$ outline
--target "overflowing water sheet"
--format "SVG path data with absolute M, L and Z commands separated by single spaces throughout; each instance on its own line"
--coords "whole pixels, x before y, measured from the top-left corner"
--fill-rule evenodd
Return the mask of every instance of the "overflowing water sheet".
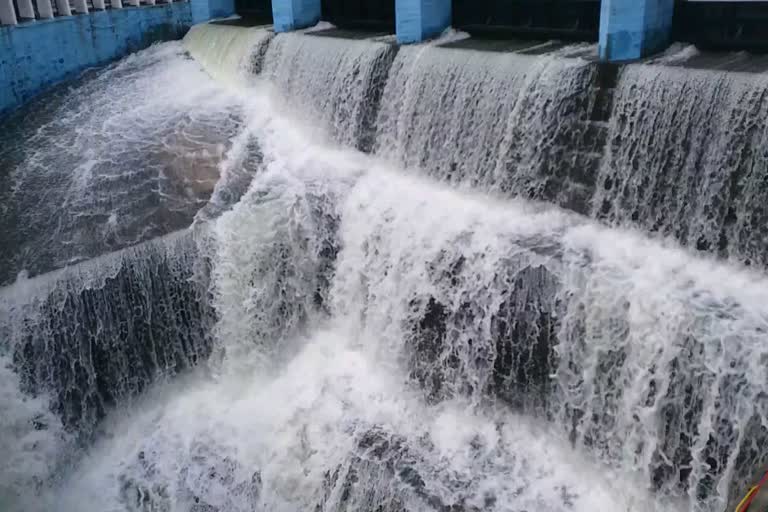
M 381 94 L 391 62 L 398 48 L 390 44 L 365 40 L 352 40 L 288 33 L 278 35 L 270 45 L 264 65 L 264 75 L 287 100 L 287 104 L 320 126 L 337 142 L 356 147 L 366 151 L 371 149 L 375 128 L 374 124 Z
M 733 502 L 767 462 L 768 425 L 765 333 L 768 329 L 768 285 L 764 273 L 700 257 L 692 251 L 553 207 L 508 196 L 559 199 L 514 187 L 539 187 L 548 175 L 541 154 L 556 163 L 570 143 L 584 136 L 592 99 L 579 98 L 595 78 L 584 62 L 499 54 L 475 63 L 478 53 L 419 46 L 394 51 L 382 42 L 349 43 L 314 35 L 227 34 L 219 29 L 192 32 L 185 44 L 204 64 L 229 77 L 264 66 L 259 80 L 227 80 L 237 95 L 237 129 L 229 133 L 210 203 L 196 210 L 191 228 L 37 278 L 22 278 L 0 291 L 0 380 L 1 444 L 11 456 L 0 463 L 0 506 L 11 511 L 324 511 L 657 511 L 720 512 Z M 376 117 L 375 144 L 364 148 L 355 116 L 337 115 L 339 107 L 354 112 L 371 102 L 369 77 L 387 54 L 392 60 Z M 441 137 L 453 129 L 449 121 L 466 122 L 483 142 L 471 146 L 458 135 L 439 150 Z M 283 71 L 282 64 L 293 63 L 338 70 L 316 79 Z M 489 96 L 515 92 L 499 109 L 471 91 L 488 86 Z M 243 53 L 222 63 L 216 40 Z M 428 95 L 429 78 L 442 73 L 449 79 L 431 85 L 442 94 Z M 490 169 L 509 187 L 479 179 Z M 543 85 L 557 86 L 558 78 L 572 83 L 552 94 Z M 497 127 L 483 132 L 484 115 Z M 486 112 L 473 121 L 472 104 Z M 346 100 L 326 100 L 328 90 Z M 455 162 L 457 175 L 442 174 Z M 181 77 L 200 74 L 193 65 Z
M 0 505 L 7 509 L 6 499 L 14 499 L 58 481 L 73 459 L 78 459 L 81 450 L 101 435 L 99 424 L 115 406 L 125 405 L 155 384 L 185 372 L 207 359 L 213 347 L 211 335 L 215 314 L 207 299 L 206 275 L 198 265 L 199 252 L 192 233 L 180 232 L 35 278 L 20 280 L 0 291 L 0 358 L 3 392 L 0 402 L 0 425 L 1 445 L 9 447 L 11 457 L 5 458 L 0 466 Z M 29 504 L 19 503 L 20 510 L 28 509 Z
M 609 150 L 601 170 L 593 205 L 594 216 L 618 224 L 633 224 L 674 237 L 689 246 L 740 261 L 765 267 L 767 242 L 766 181 L 768 174 L 768 128 L 765 122 L 768 111 L 766 96 L 768 81 L 764 73 L 725 72 L 656 65 L 639 65 L 625 67 L 619 80 L 609 134 Z
M 235 86 L 248 84 L 261 70 L 262 60 L 274 33 L 265 29 L 255 29 L 233 26 L 209 24 L 201 24 L 193 27 L 184 39 L 184 47 L 195 59 L 212 77 Z
M 401 48 L 393 64 L 383 95 L 377 122 L 376 154 L 401 166 L 419 170 L 440 180 L 506 194 L 548 200 L 577 208 L 589 199 L 590 191 L 584 188 L 595 178 L 589 176 L 583 156 L 575 152 L 574 143 L 585 129 L 589 104 L 589 89 L 594 68 L 583 60 L 558 58 L 556 53 L 540 56 L 443 48 L 434 46 L 411 46 Z

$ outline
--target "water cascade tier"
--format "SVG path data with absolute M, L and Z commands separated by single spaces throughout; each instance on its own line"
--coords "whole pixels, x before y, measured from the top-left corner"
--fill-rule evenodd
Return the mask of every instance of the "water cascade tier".
M 58 159 L 46 144 L 14 146 L 0 156 L 11 180 L 14 216 L 34 219 L 42 211 L 24 210 L 21 196 L 37 197 L 31 180 L 53 179 L 49 193 L 63 220 L 115 212 L 115 231 L 134 234 L 118 243 L 73 227 L 56 230 L 41 222 L 36 239 L 18 227 L 3 257 L 13 265 L 0 292 L 0 446 L 9 455 L 0 462 L 0 509 L 15 511 L 355 512 L 605 511 L 720 512 L 732 505 L 768 462 L 768 379 L 768 283 L 761 251 L 762 75 L 693 70 L 662 62 L 607 69 L 593 64 L 582 45 L 518 52 L 478 51 L 454 34 L 430 44 L 399 48 L 386 38 L 343 39 L 322 31 L 275 35 L 263 29 L 202 25 L 183 41 L 153 47 L 41 99 L 31 107 L 36 116 L 6 120 L 26 138 L 115 126 L 111 145 L 73 146 Z M 145 79 L 167 76 L 198 85 L 158 98 L 131 95 Z M 105 100 L 99 115 L 82 101 L 123 85 L 136 110 Z M 179 216 L 167 223 L 168 204 L 178 205 Z M 29 266 L 45 251 L 52 253 L 45 265 Z

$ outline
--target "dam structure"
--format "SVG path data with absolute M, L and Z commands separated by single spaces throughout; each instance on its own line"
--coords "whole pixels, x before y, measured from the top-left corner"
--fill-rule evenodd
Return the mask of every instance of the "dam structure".
M 758 22 L 763 2 L 570 1 L 254 0 L 113 4 L 0 0 L 0 215 L 0 509 L 4 512 L 466 512 L 549 511 L 730 512 L 768 466 L 768 63 Z

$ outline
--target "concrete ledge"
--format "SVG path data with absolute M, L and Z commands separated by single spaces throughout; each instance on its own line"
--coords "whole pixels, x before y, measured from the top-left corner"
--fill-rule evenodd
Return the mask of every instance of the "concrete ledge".
M 16 108 L 51 85 L 69 78 L 86 68 L 106 63 L 135 51 L 145 48 L 154 42 L 181 38 L 192 24 L 191 2 L 127 8 L 93 12 L 89 14 L 34 21 L 14 26 L 0 26 L 0 112 Z

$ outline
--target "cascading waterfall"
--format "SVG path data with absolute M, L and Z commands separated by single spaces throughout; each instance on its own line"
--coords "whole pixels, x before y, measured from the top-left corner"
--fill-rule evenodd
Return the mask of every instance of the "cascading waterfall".
M 57 445 L 63 458 L 79 446 L 88 445 L 98 434 L 98 424 L 114 406 L 125 404 L 157 382 L 186 371 L 207 359 L 212 348 L 211 331 L 216 316 L 208 301 L 205 275 L 197 275 L 198 250 L 192 233 L 181 232 L 49 274 L 16 283 L 0 292 L 0 333 L 4 342 L 0 350 L 4 371 L 14 370 L 19 380 L 14 387 L 21 394 L 8 396 L 10 414 L 0 419 L 0 429 L 12 439 L 22 440 L 35 436 L 34 431 L 51 431 L 45 443 L 31 442 L 22 445 L 36 457 L 50 444 Z M 57 465 L 44 467 L 10 467 L 4 469 L 25 473 L 41 486 L 56 478 Z M 25 396 L 38 397 L 37 407 L 28 407 Z M 9 477 L 2 470 L 0 477 Z M 56 414 L 53 420 L 48 410 Z
M 211 24 L 201 24 L 193 27 L 184 40 L 184 45 L 187 50 L 205 69 L 212 76 L 217 79 L 235 85 L 247 84 L 249 78 L 261 72 L 263 58 L 273 34 L 267 30 L 255 30 L 239 27 L 223 26 Z
M 21 377 L 21 389 L 35 395 L 47 392 L 55 393 L 52 406 L 65 425 L 87 436 L 92 434 L 94 426 L 111 405 L 141 392 L 162 374 L 172 374 L 185 369 L 206 358 L 211 347 L 207 325 L 214 317 L 205 299 L 206 284 L 193 281 L 197 248 L 191 235 L 183 232 L 114 253 L 59 272 L 19 283 L 2 291 L 7 335 L 13 343 L 13 364 Z
M 753 478 L 752 470 L 768 461 L 759 446 L 766 440 L 765 371 L 760 362 L 766 357 L 764 338 L 768 312 L 764 307 L 764 279 L 695 261 L 677 249 L 659 247 L 632 235 L 608 231 L 561 214 L 530 211 L 518 205 L 490 205 L 432 189 L 417 182 L 396 182 L 391 176 L 369 177 L 359 196 L 352 198 L 342 224 L 355 234 L 344 240 L 336 279 L 353 284 L 338 294 L 355 318 L 364 317 L 364 329 L 384 342 L 384 352 L 402 353 L 411 373 L 435 399 L 469 395 L 478 404 L 494 393 L 520 410 L 554 420 L 574 442 L 610 466 L 640 471 L 663 496 L 688 495 L 705 510 L 723 510 L 730 481 Z M 345 266 L 347 255 L 354 264 Z
M 326 152 L 306 147 L 316 165 L 275 158 L 280 167 L 257 177 L 250 195 L 218 221 L 218 293 L 231 301 L 217 304 L 230 332 L 221 340 L 240 371 L 225 371 L 216 382 L 200 382 L 170 395 L 115 432 L 84 465 L 64 503 L 88 489 L 112 490 L 100 499 L 139 507 L 192 507 L 193 502 L 220 510 L 283 509 L 380 510 L 483 510 L 501 508 L 660 510 L 691 499 L 690 509 L 721 509 L 736 467 L 754 467 L 763 432 L 754 422 L 766 415 L 754 398 L 765 392 L 760 378 L 766 317 L 763 280 L 688 256 L 631 234 L 613 232 L 568 215 L 520 204 L 498 203 L 445 190 L 376 165 L 359 177 L 357 156 L 336 153 L 332 166 L 320 158 Z M 323 218 L 340 218 L 335 272 L 329 293 L 330 314 L 309 315 L 318 285 L 313 279 L 319 240 L 334 233 L 296 204 L 316 195 L 319 186 L 331 192 Z M 271 330 L 272 320 L 260 314 L 269 295 L 303 308 L 278 317 L 282 326 L 303 325 L 303 329 Z M 289 358 L 278 358 L 256 337 L 263 334 L 294 343 Z M 605 475 L 627 482 L 654 483 L 659 502 L 641 490 L 615 489 Z M 116 461 L 125 470 L 118 486 L 100 481 Z M 547 418 L 562 430 L 546 427 L 544 440 L 532 433 Z M 570 466 L 569 459 L 578 457 L 592 469 Z M 231 341 L 251 351 L 233 351 Z
M 610 131 L 609 150 L 601 171 L 593 206 L 595 216 L 617 224 L 633 224 L 674 237 L 686 245 L 764 267 L 766 263 L 766 178 L 768 174 L 768 156 L 765 150 L 768 138 L 765 120 L 768 115 L 765 74 L 709 71 L 667 66 L 636 65 L 625 68 L 619 80 Z
M 548 200 L 582 210 L 591 193 L 588 154 L 578 154 L 575 144 L 586 130 L 590 97 L 588 92 L 593 72 L 592 66 L 582 60 L 558 58 L 556 54 L 539 56 L 415 46 L 400 49 L 392 67 L 383 96 L 377 123 L 376 153 L 406 168 L 417 169 L 443 181 L 474 186 L 501 193 Z
M 405 511 L 602 510 L 721 512 L 767 464 L 768 425 L 765 334 L 768 330 L 768 291 L 765 274 L 694 255 L 691 250 L 513 196 L 546 200 L 615 224 L 635 223 L 711 251 L 674 228 L 715 240 L 732 209 L 742 227 L 761 214 L 752 186 L 760 170 L 757 77 L 738 75 L 705 85 L 706 73 L 646 66 L 627 66 L 618 78 L 613 111 L 599 117 L 601 71 L 564 53 L 536 56 L 419 46 L 398 49 L 386 42 L 209 26 L 192 30 L 184 45 L 206 70 L 226 81 L 230 90 L 207 83 L 215 102 L 203 106 L 212 123 L 225 123 L 214 188 L 183 217 L 190 228 L 30 280 L 23 275 L 0 292 L 1 445 L 12 455 L 0 463 L 0 506 L 10 510 L 245 511 Z M 757 262 L 759 232 L 728 230 L 725 255 Z M 714 184 L 711 162 L 733 162 L 734 171 L 685 209 L 676 210 L 695 180 Z M 170 43 L 128 59 L 164 54 L 176 72 L 198 77 L 200 70 Z M 741 143 L 726 155 L 698 146 L 714 139 Z M 672 130 L 684 112 L 686 132 L 681 146 Z M 709 204 L 730 185 L 729 207 Z M 729 122 L 748 134 L 747 141 L 725 131 Z M 690 178 L 669 183 L 670 165 Z M 647 184 L 631 172 L 648 166 Z M 714 214 L 703 222 L 693 210 Z M 608 147 L 595 132 L 608 132 Z
M 552 432 L 550 440 L 538 438 L 534 428 L 502 406 L 483 404 L 481 385 L 472 392 L 456 384 L 453 396 L 424 403 L 418 380 L 399 370 L 401 362 L 418 358 L 408 351 L 414 328 L 423 315 L 416 302 L 432 293 L 445 270 L 435 260 L 451 248 L 451 232 L 468 239 L 474 227 L 486 226 L 477 239 L 490 258 L 507 258 L 502 250 L 513 246 L 521 228 L 527 240 L 551 236 L 555 244 L 562 236 L 548 232 L 546 225 L 561 230 L 571 222 L 561 214 L 542 213 L 544 227 L 536 222 L 537 217 L 501 205 L 487 216 L 487 205 L 400 175 L 358 155 L 307 146 L 301 157 L 278 153 L 295 141 L 285 125 L 275 146 L 262 134 L 264 154 L 275 166 L 257 175 L 248 194 L 213 226 L 218 247 L 212 258 L 220 318 L 227 331 L 218 333 L 226 353 L 223 370 L 216 381 L 202 380 L 179 392 L 173 386 L 159 404 L 141 404 L 134 419 L 120 423 L 89 457 L 56 501 L 66 511 L 84 501 L 136 510 L 174 509 L 253 510 L 482 510 L 511 505 L 557 510 L 567 505 L 579 511 L 638 502 L 639 509 L 652 510 L 652 499 L 643 490 L 613 498 L 611 484 L 595 467 L 588 481 L 574 477 L 577 454 Z M 327 289 L 314 279 L 324 258 L 323 239 L 338 245 L 335 271 Z M 471 365 L 455 367 L 450 384 L 478 380 L 480 370 Z M 485 244 L 495 236 L 510 238 L 496 253 Z M 443 357 L 424 362 L 424 372 L 437 372 Z M 321 288 L 329 309 L 318 308 L 314 298 Z M 389 279 L 413 281 L 399 288 L 380 284 Z M 417 214 L 427 222 L 400 231 Z M 263 342 L 279 341 L 283 358 Z M 117 483 L 108 478 L 114 467 L 121 468 Z M 411 242 L 415 230 L 427 243 Z M 432 349 L 439 355 L 443 349 L 435 338 Z M 454 267 L 449 255 L 442 255 L 445 266 Z M 467 291 L 476 290 L 468 277 Z
M 329 133 L 334 140 L 343 144 L 357 147 L 365 152 L 371 149 L 375 128 L 375 119 L 382 89 L 397 48 L 390 44 L 365 40 L 345 40 L 319 36 L 286 33 L 278 35 L 270 45 L 264 65 L 264 76 L 286 97 L 291 99 L 290 104 L 312 122 L 316 123 Z
M 3 385 L 0 426 L 4 459 L 0 469 L 0 509 L 34 510 L 24 497 L 56 484 L 80 451 L 100 435 L 100 422 L 113 408 L 123 406 L 151 387 L 206 361 L 212 350 L 212 333 L 216 318 L 208 293 L 206 227 L 159 236 L 189 226 L 202 206 L 210 219 L 243 194 L 237 174 L 252 176 L 257 162 L 244 159 L 239 147 L 229 149 L 230 139 L 247 138 L 247 130 L 238 135 L 242 104 L 237 95 L 210 80 L 176 43 L 156 46 L 106 68 L 87 72 L 71 86 L 57 88 L 3 122 L 0 168 L 9 186 L 2 187 L 3 204 L 0 282 L 15 279 L 15 283 L 0 289 L 0 360 Z M 172 89 L 180 75 L 197 84 L 193 91 Z M 67 264 L 66 268 L 32 278 L 28 277 Z M 238 172 L 227 172 L 237 162 Z

